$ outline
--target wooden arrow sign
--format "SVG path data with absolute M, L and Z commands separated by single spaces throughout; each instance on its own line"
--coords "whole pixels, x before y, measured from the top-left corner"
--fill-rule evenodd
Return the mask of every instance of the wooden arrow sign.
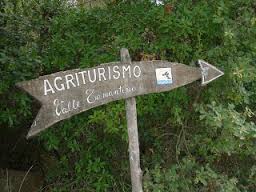
M 120 62 L 105 63 L 93 68 L 69 70 L 43 76 L 33 80 L 18 83 L 17 86 L 21 88 L 41 102 L 42 106 L 32 125 L 27 137 L 33 136 L 57 122 L 92 108 L 114 101 L 140 95 L 167 91 L 190 83 L 202 78 L 202 85 L 206 84 L 224 74 L 221 71 L 204 61 L 199 60 L 200 68 L 192 67 L 178 63 L 173 63 L 166 61 L 146 61 L 126 63 Z

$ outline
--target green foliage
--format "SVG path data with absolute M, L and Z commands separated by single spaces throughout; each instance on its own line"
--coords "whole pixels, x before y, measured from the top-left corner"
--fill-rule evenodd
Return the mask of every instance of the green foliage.
M 119 53 L 120 48 L 127 47 L 133 60 L 158 59 L 180 62 L 192 65 L 198 59 L 205 59 L 225 72 L 225 76 L 204 87 L 196 83 L 165 93 L 142 96 L 137 98 L 138 121 L 142 166 L 145 171 L 144 180 L 144 191 L 254 191 L 256 187 L 255 169 L 256 105 L 255 97 L 256 91 L 256 4 L 254 0 L 216 1 L 187 1 L 166 1 L 172 10 L 168 13 L 165 6 L 157 6 L 150 1 L 110 1 L 106 6 L 92 9 L 71 6 L 67 1 L 53 0 L 38 1 L 22 0 L 10 1 L 6 0 L 0 3 L 1 14 L 0 43 L 0 122 L 1 132 L 14 131 L 21 127 L 28 128 L 39 107 L 29 96 L 15 89 L 15 83 L 23 80 L 27 80 L 62 70 L 91 67 L 102 63 L 120 60 Z M 86 112 L 59 123 L 41 134 L 38 140 L 51 153 L 57 154 L 55 165 L 46 169 L 46 182 L 52 191 L 131 191 L 129 171 L 127 134 L 124 101 L 118 101 Z
M 246 154 L 256 155 L 254 149 L 254 140 L 256 137 L 256 127 L 254 123 L 246 121 L 246 116 L 243 116 L 234 109 L 234 105 L 228 105 L 226 109 L 222 105 L 216 106 L 216 103 L 213 102 L 212 104 L 206 105 L 207 111 L 201 107 L 200 113 L 201 113 L 200 119 L 205 121 L 205 125 L 204 132 L 199 137 L 204 139 L 202 139 L 195 137 L 195 142 L 201 150 L 202 152 L 207 153 L 210 149 L 211 153 L 220 154 L 225 153 L 229 155 L 233 154 L 237 154 L 241 155 Z M 199 145 L 203 142 L 207 145 L 200 147 Z M 208 139 L 202 138 L 206 135 Z M 211 146 L 208 150 L 206 146 Z
M 239 191 L 236 185 L 238 181 L 234 178 L 230 178 L 230 179 L 226 176 L 219 174 L 214 171 L 207 165 L 203 167 L 196 163 L 194 159 L 184 159 L 180 164 L 172 166 L 172 168 L 168 169 L 164 169 L 158 166 L 157 166 L 152 170 L 147 170 L 145 175 L 144 188 L 146 192 L 161 192 L 163 191 L 174 192 L 185 191 L 183 192 L 196 191 L 210 191 L 231 192 L 235 192 Z

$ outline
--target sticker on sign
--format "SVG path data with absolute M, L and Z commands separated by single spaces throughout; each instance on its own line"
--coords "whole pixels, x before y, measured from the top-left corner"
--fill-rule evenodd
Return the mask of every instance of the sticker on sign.
M 155 68 L 157 83 L 159 85 L 171 84 L 173 83 L 172 74 L 171 68 L 157 68 L 156 70 Z

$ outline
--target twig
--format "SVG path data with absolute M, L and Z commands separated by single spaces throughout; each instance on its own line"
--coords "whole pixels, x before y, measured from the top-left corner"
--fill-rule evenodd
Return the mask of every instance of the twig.
M 28 170 L 23 178 L 23 179 L 19 188 L 18 192 L 20 192 L 26 178 L 28 174 L 33 167 L 35 165 L 32 165 Z
M 24 138 L 23 135 L 19 137 L 14 145 L 11 150 L 12 153 L 16 148 L 17 145 L 22 138 Z
M 176 134 L 172 133 L 165 133 L 161 135 L 156 138 L 159 139 L 166 136 L 171 136 L 180 137 Z
M 186 149 L 188 154 L 191 156 L 191 152 L 190 154 L 186 140 L 186 133 L 184 129 L 184 125 L 182 129 L 183 129 L 183 138 L 182 136 L 184 144 L 184 145 Z
M 6 168 L 7 182 L 7 191 L 10 192 L 9 183 L 9 178 L 8 169 Z
M 179 156 L 178 158 L 179 155 L 177 153 L 179 149 L 180 151 L 180 146 L 181 138 L 183 130 L 183 128 L 182 128 L 177 139 L 176 148 L 176 160 L 179 165 Z

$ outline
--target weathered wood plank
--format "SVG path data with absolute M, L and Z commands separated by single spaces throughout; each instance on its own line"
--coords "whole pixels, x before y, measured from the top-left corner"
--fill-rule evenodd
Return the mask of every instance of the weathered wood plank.
M 129 143 L 129 153 L 130 167 L 132 186 L 132 192 L 142 192 L 142 172 L 140 166 L 140 159 L 139 144 L 138 131 L 137 120 L 136 101 L 135 97 L 132 97 L 125 100 L 126 104 L 126 114 L 127 124 Z M 128 50 L 123 48 L 122 50 L 121 48 L 121 62 L 126 63 L 130 63 L 131 65 L 131 61 Z M 126 84 L 128 84 L 128 81 L 126 81 Z
M 140 62 L 115 62 L 103 64 L 93 68 L 83 69 L 78 69 L 63 71 L 48 75 L 42 76 L 36 79 L 19 83 L 16 85 L 29 93 L 34 97 L 41 102 L 42 106 L 28 134 L 28 137 L 38 134 L 39 132 L 60 121 L 87 110 L 113 101 L 145 94 L 168 91 L 173 89 L 190 83 L 203 77 L 201 68 L 191 67 L 183 64 L 164 61 L 142 61 Z M 204 68 L 203 78 L 208 84 L 216 75 L 221 76 L 220 71 L 212 70 L 211 65 L 202 64 Z M 209 79 L 207 75 L 211 76 Z

